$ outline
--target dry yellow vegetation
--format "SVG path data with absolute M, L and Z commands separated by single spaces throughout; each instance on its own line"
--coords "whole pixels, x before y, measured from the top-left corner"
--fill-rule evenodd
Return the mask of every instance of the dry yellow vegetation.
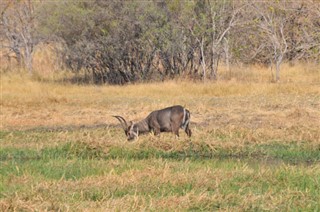
M 61 76 L 44 76 L 32 77 L 22 74 L 1 74 L 1 91 L 0 162 L 2 167 L 0 171 L 0 210 L 44 211 L 49 210 L 73 211 L 78 210 L 140 210 L 206 210 L 230 210 L 234 211 L 267 210 L 319 210 L 319 199 L 320 123 L 320 89 L 319 68 L 300 65 L 294 66 L 284 65 L 281 83 L 270 83 L 270 71 L 262 68 L 247 68 L 244 73 L 234 72 L 232 77 L 222 70 L 220 81 L 192 82 L 181 79 L 158 83 L 136 84 L 121 86 L 112 86 L 78 85 L 67 82 L 61 82 Z M 130 120 L 138 120 L 144 118 L 150 111 L 179 103 L 190 110 L 193 135 L 190 140 L 183 132 L 178 140 L 172 134 L 164 133 L 159 137 L 144 135 L 134 142 L 128 142 L 118 122 L 112 115 L 121 115 Z
M 136 120 L 144 118 L 151 111 L 172 105 L 180 104 L 186 107 L 191 111 L 192 119 L 196 134 L 204 134 L 208 131 L 213 130 L 233 131 L 238 130 L 250 131 L 249 135 L 265 135 L 268 139 L 280 136 L 285 137 L 289 140 L 318 140 L 320 136 L 317 132 L 319 128 L 320 112 L 319 100 L 320 92 L 319 86 L 320 78 L 319 69 L 307 67 L 302 65 L 294 66 L 285 65 L 283 71 L 283 83 L 269 83 L 267 69 L 256 70 L 254 67 L 245 71 L 250 80 L 246 82 L 239 77 L 215 82 L 209 81 L 204 83 L 179 80 L 155 83 L 129 85 L 123 86 L 112 86 L 78 85 L 67 83 L 55 83 L 60 79 L 37 79 L 21 74 L 2 74 L 1 79 L 1 129 L 24 129 L 41 127 L 95 125 L 100 124 L 113 125 L 118 123 L 111 115 L 122 115 L 126 118 Z M 225 77 L 228 73 L 222 71 L 221 75 Z

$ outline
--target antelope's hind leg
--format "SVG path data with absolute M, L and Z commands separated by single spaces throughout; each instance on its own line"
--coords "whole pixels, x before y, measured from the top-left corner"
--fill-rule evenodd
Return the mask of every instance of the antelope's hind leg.
M 190 136 L 191 138 L 192 133 L 190 129 L 189 128 L 189 124 L 188 124 L 185 129 L 185 131 L 189 138 Z
M 179 137 L 179 128 L 173 133 L 175 134 L 178 139 Z
M 179 125 L 175 124 L 173 124 L 172 127 L 172 133 L 173 133 L 177 136 L 175 137 L 179 137 L 179 127 L 180 129 Z

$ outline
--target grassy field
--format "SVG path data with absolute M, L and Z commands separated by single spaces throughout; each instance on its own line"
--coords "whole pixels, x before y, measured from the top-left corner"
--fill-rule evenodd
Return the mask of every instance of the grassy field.
M 121 86 L 108 86 L 78 85 L 60 82 L 53 77 L 43 78 L 33 78 L 18 74 L 1 74 L 0 177 L 0 211 L 42 211 L 46 210 L 63 211 L 91 210 L 98 211 L 114 210 L 123 211 L 149 210 L 154 211 L 199 211 L 229 210 L 234 211 L 320 211 L 320 76 L 318 68 L 307 68 L 303 65 L 294 67 L 286 66 L 280 83 L 270 83 L 268 71 L 248 71 L 237 73 L 217 82 L 193 83 L 183 80 L 155 83 Z M 150 111 L 175 104 L 181 104 L 190 110 L 193 135 L 190 139 L 181 131 L 179 140 L 169 133 L 160 136 L 144 135 L 134 142 L 127 142 L 124 133 L 112 115 L 121 115 L 130 120 L 138 120 L 144 118 Z

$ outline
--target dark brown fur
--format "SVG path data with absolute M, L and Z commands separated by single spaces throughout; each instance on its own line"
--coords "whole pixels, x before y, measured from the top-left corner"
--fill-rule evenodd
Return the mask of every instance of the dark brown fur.
M 179 137 L 179 129 L 181 128 L 185 130 L 186 134 L 190 137 L 192 133 L 189 128 L 190 118 L 190 112 L 186 109 L 179 105 L 174 106 L 151 112 L 146 118 L 136 123 L 130 122 L 129 126 L 126 121 L 123 117 L 119 116 L 113 116 L 119 120 L 123 128 L 128 139 L 129 140 L 136 138 L 141 134 L 153 131 L 155 135 L 159 135 L 162 132 L 171 132 L 175 134 L 175 135 Z

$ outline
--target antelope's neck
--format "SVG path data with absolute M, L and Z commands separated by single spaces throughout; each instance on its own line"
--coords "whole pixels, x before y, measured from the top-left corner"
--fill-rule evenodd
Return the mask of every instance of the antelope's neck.
M 136 123 L 137 128 L 138 126 L 139 133 L 145 133 L 150 131 L 148 124 L 146 120 L 147 119 L 144 119 Z

